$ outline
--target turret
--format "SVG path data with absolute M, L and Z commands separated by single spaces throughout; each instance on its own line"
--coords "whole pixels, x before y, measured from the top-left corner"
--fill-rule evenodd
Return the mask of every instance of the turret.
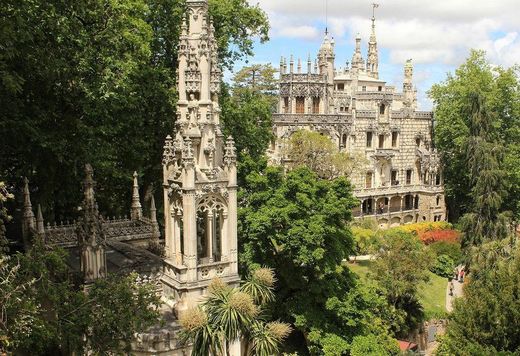
M 332 85 L 334 78 L 334 61 L 335 57 L 334 48 L 334 43 L 335 45 L 334 39 L 329 40 L 328 32 L 326 30 L 325 34 L 324 39 L 319 51 L 318 56 L 319 74 L 327 76 L 327 82 Z
M 356 71 L 360 70 L 364 68 L 364 60 L 361 53 L 361 38 L 359 34 L 358 33 L 355 40 L 356 42 L 355 51 L 352 58 L 351 65 L 352 70 Z

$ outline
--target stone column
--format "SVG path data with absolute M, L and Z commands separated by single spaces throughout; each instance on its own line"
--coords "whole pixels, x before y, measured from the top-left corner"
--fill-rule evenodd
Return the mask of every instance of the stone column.
M 212 212 L 208 212 L 206 219 L 206 223 L 207 227 L 206 232 L 206 256 L 208 257 L 209 261 L 209 262 L 213 262 L 213 237 L 215 232 L 214 229 L 214 217 Z
M 173 241 L 175 248 L 174 259 L 175 257 L 175 263 L 178 265 L 182 264 L 181 235 L 180 223 L 182 218 L 182 216 L 179 212 L 175 211 L 171 212 L 174 214 L 173 219 Z

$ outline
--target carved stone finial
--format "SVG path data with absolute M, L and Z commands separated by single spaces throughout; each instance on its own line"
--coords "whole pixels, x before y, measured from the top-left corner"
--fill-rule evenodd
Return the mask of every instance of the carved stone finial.
M 134 172 L 133 177 L 133 190 L 131 208 L 131 219 L 134 220 L 139 220 L 142 216 L 142 209 L 140 201 L 139 190 L 138 180 L 138 176 L 137 172 Z
M 236 149 L 235 144 L 233 138 L 229 136 L 226 141 L 225 151 L 224 158 L 224 162 L 226 165 L 235 164 L 237 156 L 236 155 Z
M 194 166 L 194 152 L 192 146 L 192 142 L 190 138 L 186 137 L 184 141 L 184 145 L 182 153 L 182 161 L 184 165 L 185 168 L 192 167 Z
M 157 210 L 155 204 L 155 200 L 153 195 L 153 193 L 151 197 L 150 208 L 150 219 L 152 223 L 152 238 L 157 240 L 160 236 L 159 226 L 157 220 L 156 212 Z
M 40 204 L 38 204 L 37 211 L 37 216 L 36 220 L 37 224 L 37 231 L 39 235 L 44 235 L 45 231 L 44 226 L 44 222 L 41 208 Z

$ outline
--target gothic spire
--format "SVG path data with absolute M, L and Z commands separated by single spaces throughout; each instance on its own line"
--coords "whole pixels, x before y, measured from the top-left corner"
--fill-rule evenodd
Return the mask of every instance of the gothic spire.
M 368 45 L 367 68 L 367 73 L 374 78 L 378 79 L 378 55 L 377 42 L 375 28 L 375 9 L 379 7 L 379 4 L 373 3 L 373 12 L 371 22 L 372 20 L 372 29 L 370 39 Z
M 133 190 L 131 208 L 131 219 L 134 220 L 139 220 L 142 216 L 142 210 L 140 201 L 139 190 L 138 179 L 138 175 L 136 171 L 134 171 L 133 178 Z
M 160 236 L 159 228 L 156 214 L 157 210 L 155 204 L 155 200 L 153 195 L 153 193 L 151 197 L 150 208 L 150 219 L 152 223 L 152 238 L 157 240 Z
M 39 235 L 44 235 L 45 231 L 44 226 L 44 222 L 41 208 L 40 204 L 38 204 L 37 211 L 37 216 L 36 220 L 37 226 L 37 231 Z
M 34 230 L 36 223 L 34 213 L 32 209 L 29 186 L 29 181 L 25 176 L 24 181 L 24 186 L 23 191 L 24 199 L 23 210 L 23 214 L 22 233 L 25 245 L 28 246 L 29 242 L 29 238 L 32 230 Z

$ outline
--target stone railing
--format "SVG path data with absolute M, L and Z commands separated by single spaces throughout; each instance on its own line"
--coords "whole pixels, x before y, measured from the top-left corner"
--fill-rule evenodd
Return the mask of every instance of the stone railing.
M 277 123 L 292 124 L 290 123 L 301 124 L 315 123 L 320 124 L 330 124 L 347 123 L 352 122 L 351 114 L 345 114 L 341 115 L 337 114 L 274 114 L 273 117 L 274 122 Z
M 320 74 L 310 73 L 287 73 L 281 75 L 280 80 L 281 83 L 288 82 L 300 82 L 325 83 L 325 78 L 324 76 Z
M 360 198 L 365 197 L 383 196 L 415 194 L 423 192 L 428 193 L 444 193 L 444 186 L 436 186 L 419 184 L 417 185 L 392 185 L 370 188 L 359 188 L 354 190 L 356 197 Z
M 394 98 L 394 94 L 392 93 L 381 91 L 382 92 L 376 91 L 359 91 L 355 93 L 355 95 L 356 99 L 361 100 L 383 100 L 392 101 Z
M 356 118 L 376 118 L 376 111 L 374 110 L 356 110 L 356 115 L 355 113 Z

